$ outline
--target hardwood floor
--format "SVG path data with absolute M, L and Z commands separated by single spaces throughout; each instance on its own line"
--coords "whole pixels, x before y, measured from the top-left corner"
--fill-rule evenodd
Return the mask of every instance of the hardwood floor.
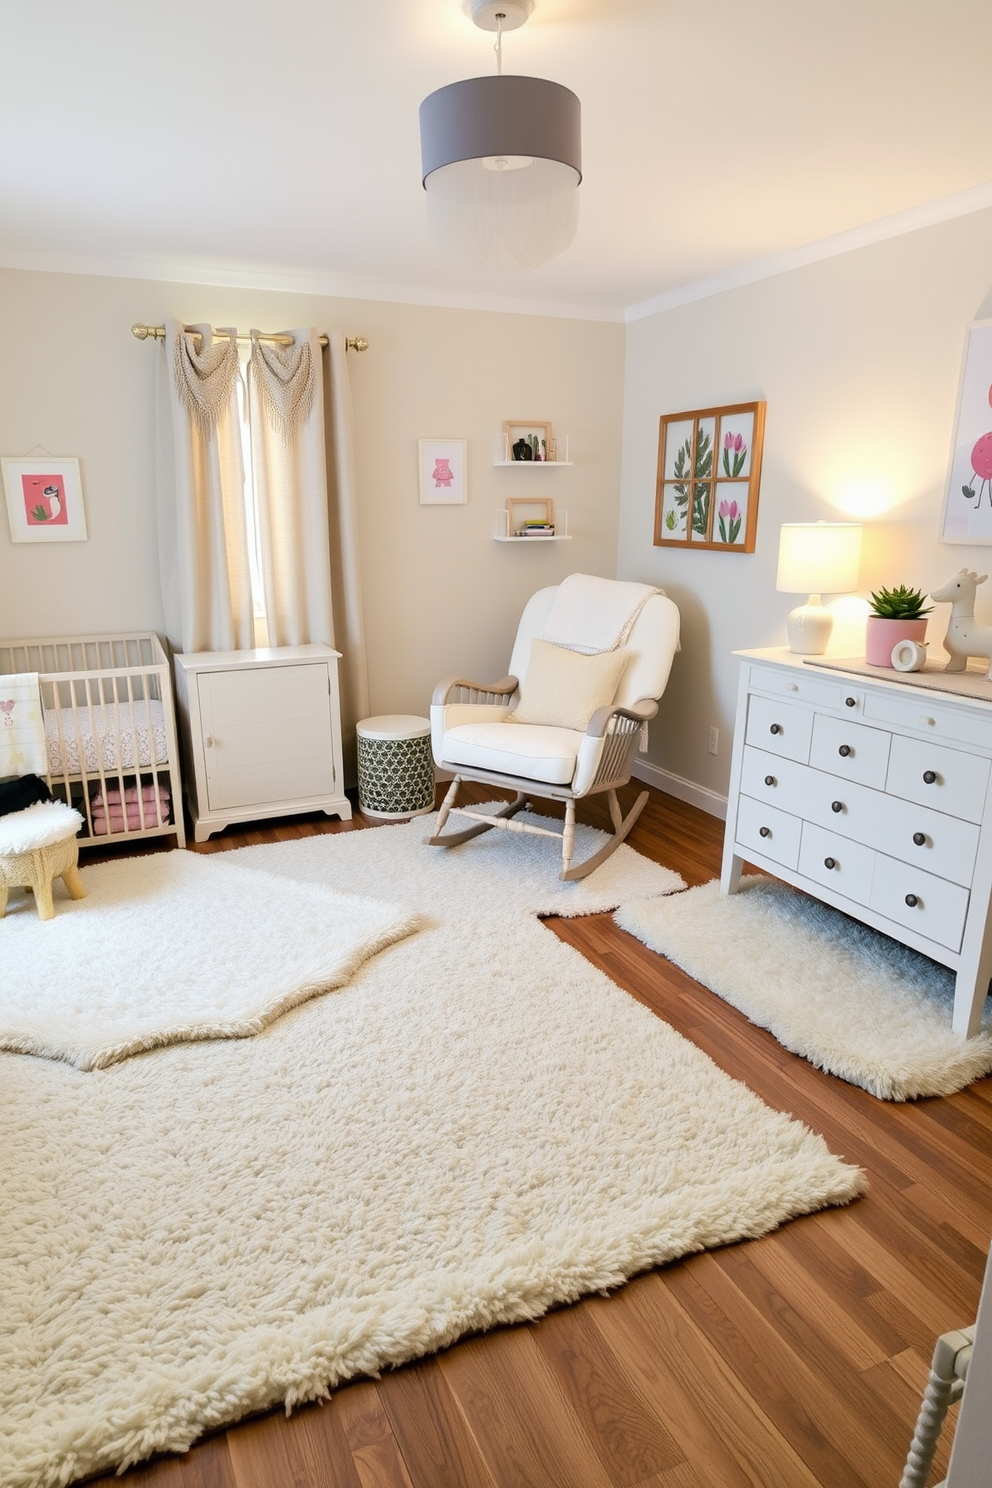
M 162 1458 L 125 1474 L 127 1488 L 745 1488 L 896 1488 L 905 1461 L 936 1335 L 974 1320 L 992 1228 L 992 1078 L 953 1096 L 900 1105 L 882 1102 L 817 1070 L 618 928 L 609 915 L 547 922 L 547 926 L 773 1106 L 792 1113 L 824 1136 L 833 1151 L 865 1168 L 869 1194 L 851 1206 L 797 1219 L 767 1237 L 703 1253 L 635 1279 L 608 1297 L 596 1296 L 530 1323 L 475 1337 L 398 1371 L 342 1387 L 324 1404 L 249 1420 L 204 1441 L 184 1456 Z M 630 845 L 682 873 L 691 886 L 718 872 L 723 823 L 654 790 Z M 369 825 L 359 817 L 349 825 L 318 818 L 226 834 L 196 848 L 202 852 Z M 934 1480 L 945 1472 L 955 1413 L 951 1412 L 935 1461 Z

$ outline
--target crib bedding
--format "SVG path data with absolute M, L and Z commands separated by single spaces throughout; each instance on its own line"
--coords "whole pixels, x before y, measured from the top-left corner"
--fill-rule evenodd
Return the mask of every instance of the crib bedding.
M 52 776 L 77 775 L 92 772 L 142 769 L 170 763 L 164 711 L 161 700 L 143 700 L 130 704 L 109 703 L 72 708 L 46 709 L 44 715 L 49 771 Z

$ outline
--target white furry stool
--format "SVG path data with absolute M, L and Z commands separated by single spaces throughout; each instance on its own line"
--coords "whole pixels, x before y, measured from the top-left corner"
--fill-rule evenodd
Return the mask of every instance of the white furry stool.
M 61 802 L 38 802 L 20 811 L 0 817 L 0 919 L 5 915 L 9 888 L 26 887 L 33 890 L 39 919 L 47 920 L 54 916 L 52 885 L 55 877 L 61 877 L 71 898 L 79 899 L 87 895 L 78 871 L 78 840 L 76 835 L 84 820 L 80 813 Z

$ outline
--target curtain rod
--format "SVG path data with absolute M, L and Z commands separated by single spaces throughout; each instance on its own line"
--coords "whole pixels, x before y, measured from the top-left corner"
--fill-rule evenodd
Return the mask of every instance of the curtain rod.
M 132 326 L 132 333 L 137 339 L 144 340 L 150 338 L 163 341 L 166 333 L 164 326 L 153 326 L 137 323 Z M 346 349 L 361 352 L 369 349 L 368 339 L 360 337 L 346 338 L 345 343 Z M 258 339 L 265 342 L 280 344 L 293 344 L 291 337 L 274 334 L 260 334 Z M 326 347 L 328 343 L 328 336 L 322 335 L 318 338 L 321 346 Z M 251 339 L 250 335 L 239 333 L 237 337 L 238 341 L 247 341 Z M 194 332 L 196 328 L 191 326 L 184 326 L 185 331 Z

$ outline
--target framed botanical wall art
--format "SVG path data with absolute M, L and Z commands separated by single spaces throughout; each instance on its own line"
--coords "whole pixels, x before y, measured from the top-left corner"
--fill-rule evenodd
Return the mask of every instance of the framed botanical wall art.
M 967 330 L 945 492 L 940 538 L 947 543 L 992 544 L 992 319 L 971 323 Z
M 665 415 L 660 420 L 658 464 L 653 545 L 752 553 L 755 547 L 765 408 L 765 402 L 753 402 Z
M 420 504 L 465 504 L 467 500 L 467 440 L 420 439 L 419 444 Z
M 43 457 L 34 458 L 0 458 L 12 542 L 57 541 L 85 541 L 87 536 L 78 459 Z

